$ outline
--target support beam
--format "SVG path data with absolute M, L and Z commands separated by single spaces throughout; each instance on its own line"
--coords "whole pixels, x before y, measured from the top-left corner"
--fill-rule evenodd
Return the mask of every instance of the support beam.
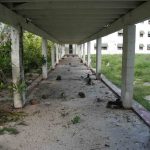
M 48 74 L 47 63 L 47 40 L 44 38 L 42 38 L 42 56 L 43 60 L 42 69 L 42 73 L 43 79 L 47 79 Z
M 11 52 L 12 70 L 12 76 L 13 86 L 15 87 L 13 93 L 14 103 L 14 107 L 17 108 L 22 108 L 25 103 L 25 84 L 24 75 L 23 58 L 23 33 L 22 28 L 21 26 L 17 26 L 15 27 L 11 27 Z
M 55 50 L 54 44 L 51 49 L 51 65 L 52 69 L 55 69 L 55 59 L 54 48 Z
M 131 26 L 126 26 L 124 29 L 123 47 L 122 64 L 122 82 L 121 95 L 121 99 L 125 108 L 130 108 L 132 107 L 133 91 L 134 72 L 134 66 L 135 48 L 135 44 L 136 26 L 134 25 L 129 25 Z
M 18 25 L 21 25 L 23 29 L 24 29 L 28 31 L 38 35 L 44 37 L 53 41 L 57 42 L 58 41 L 49 34 L 35 25 L 31 22 L 29 21 L 28 23 L 27 19 L 16 13 L 12 11 L 6 7 L 4 5 L 0 4 L 0 21 L 7 24 L 14 26 L 14 27 Z
M 101 53 L 101 45 L 102 41 L 101 38 L 98 38 L 96 41 L 96 78 L 99 79 L 100 79 L 101 71 L 101 62 L 102 58 Z
M 91 53 L 90 55 L 91 47 L 91 42 L 89 42 L 91 41 L 87 42 L 87 64 L 89 68 L 91 65 Z
M 83 63 L 85 63 L 85 44 L 83 44 Z

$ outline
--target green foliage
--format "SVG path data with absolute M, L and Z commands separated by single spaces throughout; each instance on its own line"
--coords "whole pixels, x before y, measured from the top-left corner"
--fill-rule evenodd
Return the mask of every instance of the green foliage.
M 46 63 L 46 60 L 42 54 L 41 45 L 42 45 L 42 41 L 41 37 L 40 37 L 28 32 L 24 32 L 24 60 L 25 72 L 30 72 L 34 69 L 41 69 L 41 66 Z M 51 58 L 51 48 L 53 44 L 52 42 L 48 41 L 48 56 L 47 58 L 48 66 L 50 66 Z
M 26 90 L 27 86 L 25 82 L 19 82 L 16 84 L 12 83 L 7 87 L 12 91 L 16 91 L 20 93 Z
M 0 131 L 0 135 L 2 135 L 6 133 L 12 134 L 16 134 L 15 135 L 19 133 L 19 131 L 17 129 L 13 128 L 3 127 L 5 128 L 1 128 Z
M 8 86 L 6 85 L 2 82 L 0 82 L 0 90 L 4 89 Z
M 150 55 L 148 54 L 143 55 L 143 54 L 141 55 L 136 55 L 135 58 L 135 66 L 134 71 L 135 69 L 134 89 L 134 99 L 140 103 L 146 108 L 149 110 L 150 110 L 150 103 L 144 99 L 145 96 L 150 95 L 150 86 L 144 86 L 143 84 L 146 82 L 150 82 Z M 102 73 L 113 83 L 119 87 L 121 87 L 121 77 L 122 59 L 122 55 L 103 55 L 102 58 Z M 96 68 L 96 56 L 94 55 L 92 55 L 92 67 Z
M 70 121 L 74 124 L 80 123 L 80 117 L 79 116 L 76 116 Z
M 41 68 L 42 62 L 41 63 L 42 58 L 41 49 L 41 45 L 42 43 L 41 38 L 31 33 L 27 32 L 25 32 L 24 35 L 23 39 L 24 47 L 24 60 L 25 72 L 29 72 L 33 69 Z
M 7 74 L 5 73 L 10 73 L 11 67 L 11 61 L 10 57 L 11 49 L 10 34 L 10 29 L 8 25 L 0 24 L 0 69 L 3 70 L 4 73 Z
M 28 72 L 32 72 L 33 70 L 39 73 L 41 73 L 41 69 L 42 65 L 46 63 L 46 59 L 42 57 L 42 51 L 41 49 L 42 41 L 41 37 L 38 36 L 33 34 L 26 31 L 25 30 L 23 37 L 23 41 L 24 53 L 23 58 L 24 56 L 24 63 L 25 73 Z M 11 47 L 10 32 L 10 28 L 8 25 L 2 24 L 0 22 L 0 69 L 3 70 L 4 74 L 9 75 L 10 77 L 11 73 Z M 51 64 L 51 48 L 53 44 L 52 42 L 48 41 L 48 56 L 47 61 L 49 67 Z

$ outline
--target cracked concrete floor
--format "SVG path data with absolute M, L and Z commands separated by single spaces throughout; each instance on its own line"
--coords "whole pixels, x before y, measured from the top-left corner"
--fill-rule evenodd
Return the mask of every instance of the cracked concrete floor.
M 23 110 L 29 114 L 24 120 L 27 126 L 14 125 L 21 132 L 17 135 L 10 135 L 6 134 L 0 137 L 0 150 L 150 150 L 150 130 L 137 115 L 130 110 L 116 110 L 108 109 L 105 107 L 108 100 L 115 100 L 115 95 L 100 81 L 94 80 L 96 76 L 91 75 L 94 85 L 87 86 L 84 78 L 88 73 L 92 74 L 90 70 L 86 69 L 88 68 L 81 63 L 77 57 L 69 57 L 62 60 L 55 70 L 50 73 L 47 80 L 43 80 L 38 87 L 34 89 L 29 98 L 39 100 L 41 104 L 33 105 L 28 105 Z M 80 116 L 80 123 L 74 124 L 70 121 L 76 116 Z M 86 96 L 85 98 L 79 98 L 78 92 L 84 92 Z M 63 79 L 60 81 L 56 81 L 56 76 L 61 75 Z M 96 98 L 101 98 L 100 102 L 96 102 Z

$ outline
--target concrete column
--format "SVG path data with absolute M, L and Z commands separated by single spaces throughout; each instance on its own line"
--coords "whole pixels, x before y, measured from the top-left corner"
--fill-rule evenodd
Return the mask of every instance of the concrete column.
M 77 45 L 73 44 L 73 54 L 75 54 L 76 50 L 76 46 Z
M 56 46 L 56 64 L 60 63 L 59 62 L 58 53 L 58 44 L 56 44 L 55 48 Z
M 85 63 L 85 44 L 83 44 L 83 63 Z
M 52 46 L 51 51 L 51 66 L 53 70 L 55 67 L 55 59 L 54 48 L 55 50 L 54 46 Z
M 62 47 L 62 45 L 60 45 L 59 54 L 59 61 L 61 59 Z
M 77 44 L 75 44 L 75 56 L 77 53 Z
M 42 55 L 43 59 L 42 72 L 43 79 L 47 79 L 48 74 L 47 63 L 47 40 L 44 38 L 42 38 Z
M 12 70 L 12 78 L 13 86 L 15 87 L 13 92 L 14 106 L 16 108 L 22 108 L 25 103 L 25 84 L 24 75 L 23 58 L 23 33 L 22 28 L 21 26 L 17 26 L 15 27 L 11 27 L 11 52 Z
M 121 99 L 125 108 L 130 108 L 132 107 L 133 91 L 134 72 L 134 66 L 135 48 L 135 44 L 136 26 L 134 25 L 129 25 L 124 28 L 123 46 L 122 63 L 122 84 L 121 95 Z
M 79 52 L 80 49 L 79 46 L 78 44 L 76 48 L 77 48 L 77 53 L 75 53 L 79 56 L 77 57 L 80 57 Z
M 64 57 L 65 53 L 65 45 L 63 45 L 62 52 L 62 57 Z
M 60 56 L 60 45 L 58 45 L 58 62 L 59 64 Z
M 81 45 L 78 45 L 78 53 L 80 59 L 82 56 Z
M 101 41 L 102 43 L 101 38 L 98 38 L 96 41 L 96 75 L 97 79 L 100 79 L 101 71 L 101 59 L 102 61 L 101 52 Z
M 89 42 L 91 41 L 87 42 L 87 64 L 89 68 L 91 65 L 91 58 L 90 54 L 91 46 L 91 42 Z

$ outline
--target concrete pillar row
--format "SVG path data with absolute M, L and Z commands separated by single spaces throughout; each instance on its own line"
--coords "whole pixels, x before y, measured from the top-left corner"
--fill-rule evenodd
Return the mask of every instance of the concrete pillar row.
M 79 45 L 79 57 L 82 58 L 82 45 Z
M 58 44 L 55 44 L 56 54 L 56 64 L 60 63 L 59 62 L 58 53 Z
M 101 46 L 102 42 L 101 38 L 98 38 L 96 41 L 96 75 L 97 79 L 100 79 L 101 71 L 101 62 L 102 58 L 101 53 Z
M 122 82 L 121 95 L 121 99 L 125 108 L 130 108 L 132 107 L 133 91 L 134 72 L 134 66 L 135 48 L 135 44 L 136 30 L 136 26 L 134 25 L 128 25 L 130 26 L 125 26 L 123 30 L 124 31 L 123 44 L 122 64 Z
M 85 44 L 83 44 L 83 63 L 85 63 Z
M 61 60 L 62 56 L 61 57 L 62 53 L 62 45 L 60 45 L 59 54 L 59 60 Z
M 64 57 L 65 53 L 65 43 L 63 46 L 62 57 Z
M 58 62 L 59 64 L 60 56 L 60 49 L 61 45 L 59 43 L 58 46 Z
M 19 26 L 13 27 L 11 27 L 11 53 L 12 71 L 12 78 L 13 86 L 16 87 L 13 92 L 13 96 L 14 106 L 16 108 L 22 108 L 25 103 L 25 85 L 24 74 L 23 57 L 23 32 L 22 27 L 18 25 Z M 23 88 L 20 88 L 21 87 Z
M 91 42 L 89 42 L 91 41 L 87 42 L 87 64 L 89 68 L 91 65 L 91 53 L 90 55 L 91 47 Z
M 47 79 L 48 73 L 47 60 L 47 40 L 44 38 L 42 38 L 42 54 L 43 60 L 42 69 L 42 73 L 43 79 Z
M 77 44 L 77 54 L 79 58 L 80 56 L 80 45 Z
M 77 44 L 75 44 L 75 56 L 77 53 Z
M 55 69 L 55 52 L 54 54 L 55 49 L 54 44 L 51 49 L 51 65 L 52 69 Z

